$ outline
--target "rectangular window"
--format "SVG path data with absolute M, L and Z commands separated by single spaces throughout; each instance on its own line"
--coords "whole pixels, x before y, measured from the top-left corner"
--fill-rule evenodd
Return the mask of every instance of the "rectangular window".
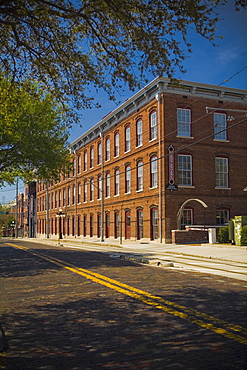
M 192 110 L 188 109 L 177 108 L 177 135 L 180 136 L 187 137 L 191 137 L 191 111 Z
M 227 140 L 226 127 L 226 114 L 222 113 L 214 113 L 214 139 L 217 140 Z
M 216 187 L 228 187 L 228 158 L 218 157 L 216 157 L 215 159 L 215 163 L 216 181 Z
M 216 221 L 217 225 L 227 225 L 229 220 L 229 210 L 227 209 L 219 209 L 217 210 Z
M 192 159 L 191 155 L 178 155 L 178 171 L 179 185 L 182 186 L 192 186 Z
M 100 174 L 98 177 L 98 198 L 99 200 L 102 199 L 102 177 Z
M 85 179 L 84 184 L 84 202 L 87 202 L 87 182 Z
M 91 179 L 90 182 L 90 201 L 93 201 L 94 199 L 94 179 Z
M 181 220 L 181 229 L 184 230 L 186 225 L 192 225 L 193 223 L 193 210 L 188 208 L 188 210 L 186 207 L 183 211 L 183 212 Z

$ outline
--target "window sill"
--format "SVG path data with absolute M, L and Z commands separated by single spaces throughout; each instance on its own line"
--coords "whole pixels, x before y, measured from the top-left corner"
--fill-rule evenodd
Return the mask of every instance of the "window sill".
M 213 141 L 218 142 L 231 142 L 229 140 L 223 139 L 215 139 L 215 137 Z
M 125 195 L 131 194 L 131 191 L 127 192 L 125 192 Z
M 157 186 L 151 187 L 150 186 L 150 190 L 155 189 L 159 188 L 158 187 L 158 184 Z
M 136 190 L 137 193 L 142 192 L 143 192 L 143 188 L 141 189 Z
M 141 145 L 136 146 L 136 150 L 137 149 L 143 146 L 143 144 L 139 144 Z
M 219 186 L 215 187 L 215 189 L 222 190 L 231 190 L 231 188 L 229 187 L 222 187 Z
M 126 154 L 130 152 L 130 150 L 126 151 L 123 153 Z
M 120 195 L 119 194 L 115 194 L 114 197 L 119 197 Z
M 182 138 L 185 139 L 183 138 L 188 139 L 194 139 L 194 137 L 192 136 L 186 136 L 179 135 L 175 136 L 178 138 Z
M 178 185 L 179 188 L 184 188 L 193 189 L 196 187 L 192 185 Z
M 155 137 L 155 138 L 148 141 L 151 143 L 156 140 L 157 140 L 157 137 Z

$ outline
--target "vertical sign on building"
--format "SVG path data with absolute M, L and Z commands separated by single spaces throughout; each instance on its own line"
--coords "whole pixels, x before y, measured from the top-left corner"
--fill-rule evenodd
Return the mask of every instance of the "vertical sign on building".
M 169 145 L 168 150 L 168 156 L 169 172 L 168 176 L 169 176 L 168 184 L 166 185 L 166 189 L 172 191 L 177 190 L 177 185 L 175 185 L 174 170 L 174 150 L 175 150 L 173 145 Z

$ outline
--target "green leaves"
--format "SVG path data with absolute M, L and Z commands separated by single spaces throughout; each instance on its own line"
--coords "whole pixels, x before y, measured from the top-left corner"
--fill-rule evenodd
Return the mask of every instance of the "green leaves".
M 10 183 L 18 176 L 29 180 L 34 178 L 34 175 L 42 179 L 50 179 L 55 177 L 60 169 L 69 164 L 69 155 L 67 142 L 68 136 L 64 116 L 64 111 L 61 105 L 56 103 L 50 94 L 45 94 L 35 83 L 23 81 L 20 85 L 0 75 L 0 178 L 0 182 L 6 181 Z
M 125 83 L 133 90 L 145 81 L 146 74 L 173 76 L 176 67 L 183 71 L 183 61 L 192 48 L 188 39 L 188 30 L 192 28 L 213 43 L 217 19 L 216 5 L 225 4 L 225 0 L 88 0 L 84 1 L 54 0 L 17 0 L 15 1 L 0 1 L 0 60 L 3 71 L 17 80 L 27 79 L 31 78 L 37 80 L 44 90 L 49 90 L 54 97 L 59 101 L 67 103 L 67 113 L 69 113 L 68 107 L 79 109 L 95 105 L 91 99 L 90 86 L 104 89 L 113 99 L 115 90 Z M 236 0 L 236 7 L 245 6 L 246 0 Z M 69 116 L 73 121 L 75 117 Z

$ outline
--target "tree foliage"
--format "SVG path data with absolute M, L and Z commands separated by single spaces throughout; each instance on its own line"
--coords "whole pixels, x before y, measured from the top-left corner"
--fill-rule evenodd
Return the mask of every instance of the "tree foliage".
M 57 97 L 61 101 L 66 101 L 78 109 L 92 106 L 92 98 L 88 89 L 92 86 L 104 89 L 113 99 L 115 89 L 120 87 L 121 83 L 127 83 L 131 89 L 138 87 L 148 70 L 155 76 L 160 75 L 173 76 L 176 67 L 183 71 L 183 61 L 187 52 L 192 50 L 188 38 L 188 33 L 191 28 L 214 44 L 216 26 L 218 19 L 216 8 L 219 4 L 224 4 L 227 0 L 84 0 L 0 0 L 0 60 L 3 70 L 18 80 L 29 77 L 34 78 Z M 235 5 L 239 8 L 246 5 L 246 0 L 236 0 Z
M 34 178 L 34 174 L 41 179 L 49 179 L 54 178 L 59 170 L 68 164 L 69 158 L 69 153 L 67 147 L 67 129 L 63 119 L 63 111 L 60 104 L 55 103 L 51 94 L 45 94 L 36 84 L 28 82 L 24 82 L 20 85 L 0 75 L 0 183 L 6 181 L 9 183 L 13 182 L 16 176 L 28 179 Z

